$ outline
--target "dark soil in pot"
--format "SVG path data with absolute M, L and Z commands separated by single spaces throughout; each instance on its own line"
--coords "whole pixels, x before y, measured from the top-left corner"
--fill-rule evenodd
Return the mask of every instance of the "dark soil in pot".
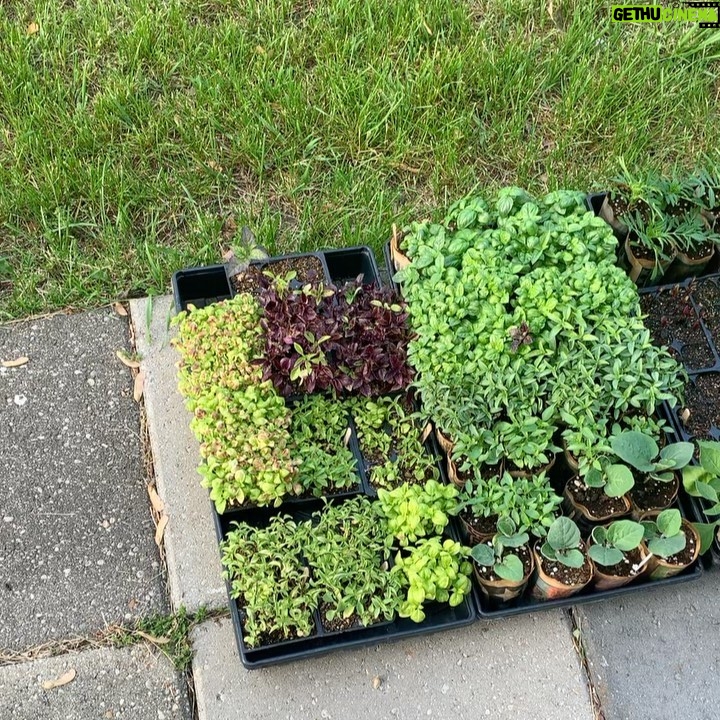
M 714 243 L 711 241 L 706 241 L 698 246 L 697 248 L 686 251 L 681 251 L 686 258 L 694 261 L 706 258 L 712 254 Z
M 550 561 L 539 553 L 537 556 L 541 565 L 542 571 L 551 578 L 565 585 L 570 586 L 582 585 L 586 583 L 590 580 L 592 573 L 592 566 L 588 557 L 586 555 L 584 565 L 579 568 L 572 568 L 556 561 Z
M 690 528 L 683 524 L 682 529 L 686 538 L 686 544 L 684 549 L 680 552 L 667 558 L 663 558 L 664 562 L 673 565 L 677 565 L 684 566 L 692 562 L 695 552 L 695 536 Z
M 264 271 L 270 271 L 275 276 L 282 276 L 292 271 L 296 272 L 296 279 L 301 283 L 318 283 L 324 281 L 324 272 L 322 263 L 318 257 L 310 255 L 302 257 L 290 258 L 285 258 L 281 260 L 260 264 L 251 265 L 248 269 L 231 278 L 231 282 L 237 293 L 246 292 L 255 296 L 259 296 L 258 282 Z
M 690 370 L 714 365 L 714 357 L 690 300 L 688 292 L 682 290 L 677 293 L 663 292 L 642 295 L 640 299 L 641 310 L 647 315 L 644 322 L 651 334 L 653 341 L 656 345 L 670 345 L 675 342 L 682 343 L 682 361 Z
M 711 280 L 699 281 L 693 290 L 693 295 L 697 302 L 701 307 L 701 315 L 706 325 L 712 336 L 717 348 L 720 343 L 720 283 Z
M 498 515 L 494 514 L 486 517 L 475 517 L 469 509 L 465 509 L 459 514 L 459 518 L 466 523 L 471 528 L 473 532 L 479 535 L 488 535 L 492 536 L 496 533 L 497 527 Z
M 621 562 L 611 566 L 606 566 L 596 563 L 597 569 L 604 574 L 619 577 L 628 577 L 636 575 L 640 573 L 632 571 L 633 566 L 637 566 L 642 560 L 642 554 L 640 548 L 637 548 L 625 553 L 625 557 Z
M 720 428 L 720 373 L 710 373 L 697 376 L 695 381 L 687 384 L 685 392 L 686 398 L 685 408 L 689 413 L 686 418 L 681 412 L 686 429 L 698 439 L 713 439 L 710 433 L 712 428 Z
M 633 488 L 630 490 L 629 495 L 634 504 L 642 511 L 648 511 L 658 509 L 662 509 L 668 507 L 673 501 L 678 489 L 678 482 L 674 479 L 668 482 L 659 481 L 646 475 L 643 475 L 636 478 L 636 482 Z
M 523 562 L 523 577 L 527 577 L 533 568 L 532 559 L 532 552 L 530 548 L 526 546 L 522 546 L 518 548 L 509 548 L 505 550 L 505 555 L 511 554 L 516 556 Z M 495 582 L 502 580 L 494 572 L 492 567 L 482 566 L 474 563 L 475 571 L 487 581 Z
M 622 498 L 612 498 L 606 495 L 603 488 L 588 487 L 578 478 L 572 478 L 567 485 L 567 490 L 578 503 L 586 507 L 594 518 L 604 518 L 617 515 L 625 514 L 627 511 L 627 506 Z

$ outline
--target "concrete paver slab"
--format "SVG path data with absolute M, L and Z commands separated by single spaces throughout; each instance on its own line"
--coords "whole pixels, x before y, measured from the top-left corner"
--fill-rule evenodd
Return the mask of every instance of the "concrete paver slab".
M 230 620 L 210 620 L 194 630 L 193 640 L 196 653 L 193 669 L 200 720 L 264 720 L 268 718 L 348 720 L 417 720 L 421 718 L 472 720 L 487 717 L 498 720 L 589 720 L 593 717 L 583 671 L 573 646 L 568 618 L 560 611 L 540 613 L 491 624 L 481 622 L 464 629 L 351 651 L 341 651 L 307 661 L 249 671 L 242 668 Z M 372 683 L 375 677 L 382 679 L 377 690 Z
M 89 720 L 191 720 L 184 680 L 165 657 L 143 645 L 138 645 L 131 648 L 119 649 L 100 648 L 0 668 L 0 717 L 5 720 Z M 43 682 L 57 679 L 71 669 L 75 670 L 75 679 L 61 687 L 44 691 Z
M 127 321 L 108 309 L 79 314 L 61 315 L 0 328 L 0 360 L 29 356 L 26 366 L 0 369 L 0 553 L 0 648 L 21 649 L 46 641 L 98 630 L 108 624 L 166 608 L 163 579 L 146 492 L 139 437 L 139 409 L 133 399 L 131 372 L 121 364 L 114 353 L 129 344 Z
M 678 718 L 691 718 L 695 720 L 713 720 L 720 715 L 720 633 L 720 604 L 717 597 L 718 573 L 708 573 L 697 582 L 666 588 L 579 608 L 591 676 L 607 720 L 674 720 Z
M 169 344 L 173 331 L 168 329 L 169 317 L 174 314 L 172 297 L 167 297 L 131 301 L 131 314 L 135 329 L 136 346 L 142 358 L 141 367 L 145 375 L 144 396 L 155 469 L 156 484 L 169 519 L 164 538 L 172 603 L 176 607 L 183 605 L 192 613 L 200 607 L 217 608 L 226 607 L 227 597 L 223 580 L 208 491 L 200 486 L 201 478 L 196 469 L 200 461 L 199 446 L 189 427 L 192 416 L 186 409 L 177 388 L 176 367 L 179 356 Z

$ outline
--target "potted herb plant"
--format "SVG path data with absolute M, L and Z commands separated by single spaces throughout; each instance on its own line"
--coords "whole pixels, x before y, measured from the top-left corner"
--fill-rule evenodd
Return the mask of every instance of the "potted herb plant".
M 459 502 L 455 510 L 462 524 L 470 543 L 475 544 L 491 539 L 496 532 L 498 520 L 503 517 L 509 517 L 515 524 L 518 532 L 529 532 L 538 537 L 543 537 L 558 513 L 562 498 L 555 493 L 548 477 L 543 474 L 528 478 L 514 478 L 506 473 L 501 477 L 468 482 L 459 497 Z
M 533 581 L 532 594 L 536 599 L 547 600 L 565 598 L 577 593 L 591 582 L 594 572 L 594 565 L 581 538 L 580 531 L 575 523 L 569 518 L 561 516 L 554 521 L 548 530 L 546 539 L 537 543 L 534 550 L 535 570 Z
M 534 568 L 534 560 L 532 552 L 528 545 L 529 535 L 525 532 L 518 532 L 515 524 L 511 518 L 506 517 L 500 519 L 497 524 L 497 532 L 490 541 L 476 544 L 472 549 L 470 555 L 474 562 L 474 573 L 484 597 L 491 603 L 505 603 L 517 598 L 524 592 Z
M 641 432 L 630 430 L 625 430 L 611 437 L 610 443 L 613 451 L 617 456 L 637 470 L 639 474 L 633 487 L 629 494 L 633 507 L 633 514 L 637 516 L 652 510 L 659 510 L 669 507 L 677 496 L 680 480 L 679 471 L 689 463 L 692 458 L 694 450 L 692 443 L 682 442 L 668 444 L 661 450 L 653 438 Z
M 598 591 L 613 589 L 627 584 L 641 575 L 644 568 L 644 560 L 648 553 L 643 541 L 645 531 L 643 525 L 631 520 L 617 520 L 606 526 L 597 526 L 593 528 L 588 545 L 588 553 L 595 566 L 593 586 Z
M 674 576 L 693 564 L 699 555 L 701 548 L 701 541 L 698 533 L 691 523 L 681 516 L 680 511 L 675 508 L 670 508 L 658 513 L 650 513 L 641 521 L 644 528 L 644 536 L 649 552 L 647 560 L 649 578 L 655 580 Z
M 690 496 L 703 499 L 705 503 L 703 507 L 703 512 L 706 516 L 713 517 L 720 515 L 720 442 L 714 441 L 698 441 L 699 455 L 699 465 L 686 465 L 682 471 L 684 489 Z M 717 532 L 720 520 L 712 522 L 692 524 L 701 537 L 701 553 L 705 552 L 710 546 Z

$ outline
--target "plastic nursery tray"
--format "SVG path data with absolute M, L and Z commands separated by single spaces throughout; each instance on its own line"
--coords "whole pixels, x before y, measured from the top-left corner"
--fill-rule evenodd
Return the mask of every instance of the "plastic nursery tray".
M 389 277 L 390 286 L 399 294 L 401 294 L 401 289 L 400 284 L 394 281 L 393 278 L 396 272 L 395 268 L 393 264 L 390 246 L 390 241 L 387 241 L 383 246 L 383 253 Z
M 378 268 L 374 254 L 368 246 L 356 246 L 348 248 L 326 250 L 322 251 L 327 264 L 330 279 L 334 284 L 339 285 L 355 280 L 358 276 L 362 275 L 362 284 L 380 286 L 381 282 Z
M 364 283 L 382 285 L 373 252 L 367 246 L 357 246 L 349 248 L 276 256 L 261 260 L 252 261 L 252 265 L 262 267 L 282 260 L 308 256 L 317 256 L 322 263 L 325 280 L 337 284 L 352 280 L 362 274 Z M 172 277 L 172 285 L 176 311 L 186 310 L 188 303 L 198 308 L 233 297 L 235 292 L 227 276 L 226 265 L 217 265 L 189 268 L 175 272 Z
M 415 623 L 405 617 L 367 627 L 359 627 L 344 631 L 326 632 L 316 616 L 316 633 L 310 637 L 278 643 L 257 648 L 248 648 L 243 640 L 240 612 L 237 602 L 231 597 L 231 587 L 226 579 L 226 585 L 235 635 L 243 665 L 250 669 L 323 655 L 335 650 L 372 645 L 430 633 L 440 630 L 465 626 L 475 620 L 475 608 L 470 596 L 466 597 L 461 605 L 454 607 L 439 603 L 429 603 L 424 606 L 426 617 L 422 623 Z M 266 525 L 273 515 L 287 513 L 286 509 L 256 508 L 251 515 L 247 511 L 238 515 L 229 512 L 220 517 L 212 508 L 219 543 L 223 540 L 233 521 L 246 522 L 258 526 Z M 300 520 L 309 518 L 313 512 L 324 507 L 320 500 L 314 504 L 292 512 L 293 517 Z

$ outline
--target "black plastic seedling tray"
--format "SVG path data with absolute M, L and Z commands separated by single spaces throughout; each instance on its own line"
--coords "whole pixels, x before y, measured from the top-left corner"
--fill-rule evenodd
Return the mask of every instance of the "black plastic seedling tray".
M 375 285 L 379 287 L 381 283 L 380 277 L 374 254 L 368 246 L 357 246 L 355 247 L 322 251 L 327 264 L 330 279 L 334 284 L 339 285 L 355 280 L 358 276 L 362 275 L 362 283 L 368 285 Z
M 198 308 L 202 308 L 213 303 L 231 298 L 234 294 L 230 286 L 224 265 L 212 265 L 212 266 L 189 268 L 175 272 L 172 277 L 172 286 L 176 311 L 180 312 L 187 309 L 187 305 L 191 304 Z
M 246 668 L 251 669 L 319 656 L 340 649 L 346 649 L 394 641 L 446 629 L 461 627 L 469 624 L 475 620 L 475 609 L 471 596 L 467 595 L 462 604 L 455 607 L 439 603 L 429 603 L 424 606 L 426 617 L 422 623 L 416 623 L 409 619 L 401 618 L 367 627 L 360 627 L 344 631 L 326 632 L 316 617 L 316 633 L 310 637 L 254 648 L 247 648 L 242 635 L 241 611 L 237 603 L 231 596 L 231 587 L 226 579 L 226 586 L 234 629 L 242 663 Z M 289 514 L 286 508 L 257 508 L 251 512 L 229 513 L 220 516 L 212 509 L 218 539 L 220 543 L 231 528 L 231 522 L 247 522 L 256 526 L 264 526 L 274 514 Z M 324 505 L 320 500 L 315 503 L 289 513 L 297 520 L 308 519 L 314 511 L 321 509 Z
M 400 284 L 394 281 L 393 278 L 396 272 L 392 259 L 390 245 L 390 241 L 387 241 L 383 246 L 383 254 L 389 277 L 390 286 L 399 294 L 401 294 L 401 289 Z

